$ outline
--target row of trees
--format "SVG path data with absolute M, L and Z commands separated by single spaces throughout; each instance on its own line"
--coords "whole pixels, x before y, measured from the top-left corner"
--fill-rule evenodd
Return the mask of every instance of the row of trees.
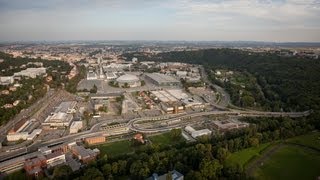
M 77 91 L 77 87 L 79 82 L 86 77 L 86 70 L 85 66 L 81 65 L 83 66 L 77 66 L 78 72 L 78 74 L 74 77 L 71 79 L 65 80 L 65 88 L 68 92 L 72 93 L 76 93 Z M 97 88 L 94 84 L 94 87 L 89 91 L 91 92 L 92 90 L 94 94 L 97 90 Z

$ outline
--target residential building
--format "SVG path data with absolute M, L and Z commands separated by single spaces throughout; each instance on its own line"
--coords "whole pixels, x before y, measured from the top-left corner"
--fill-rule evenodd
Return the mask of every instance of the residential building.
M 12 76 L 0 76 L 0 85 L 8 85 L 14 83 L 14 77 Z

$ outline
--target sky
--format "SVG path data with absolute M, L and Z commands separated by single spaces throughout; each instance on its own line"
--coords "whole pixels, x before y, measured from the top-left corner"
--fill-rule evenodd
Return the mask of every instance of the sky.
M 164 40 L 211 41 L 257 41 L 280 42 L 320 42 L 320 0 L 0 0 L 0 41 L 49 41 L 72 40 Z

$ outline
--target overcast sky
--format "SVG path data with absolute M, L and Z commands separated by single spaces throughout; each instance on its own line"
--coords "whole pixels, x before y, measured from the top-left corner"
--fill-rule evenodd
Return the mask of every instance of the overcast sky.
M 235 41 L 239 40 L 252 41 L 293 41 L 320 42 L 320 0 L 0 0 L 0 41 L 57 40 L 208 40 Z

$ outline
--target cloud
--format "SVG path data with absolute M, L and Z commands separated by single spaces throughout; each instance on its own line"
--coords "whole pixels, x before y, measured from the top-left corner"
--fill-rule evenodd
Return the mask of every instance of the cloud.
M 320 0 L 66 0 L 0 0 L 0 39 L 91 39 L 157 39 L 216 40 L 254 40 L 295 41 L 299 40 L 312 41 L 320 41 Z

